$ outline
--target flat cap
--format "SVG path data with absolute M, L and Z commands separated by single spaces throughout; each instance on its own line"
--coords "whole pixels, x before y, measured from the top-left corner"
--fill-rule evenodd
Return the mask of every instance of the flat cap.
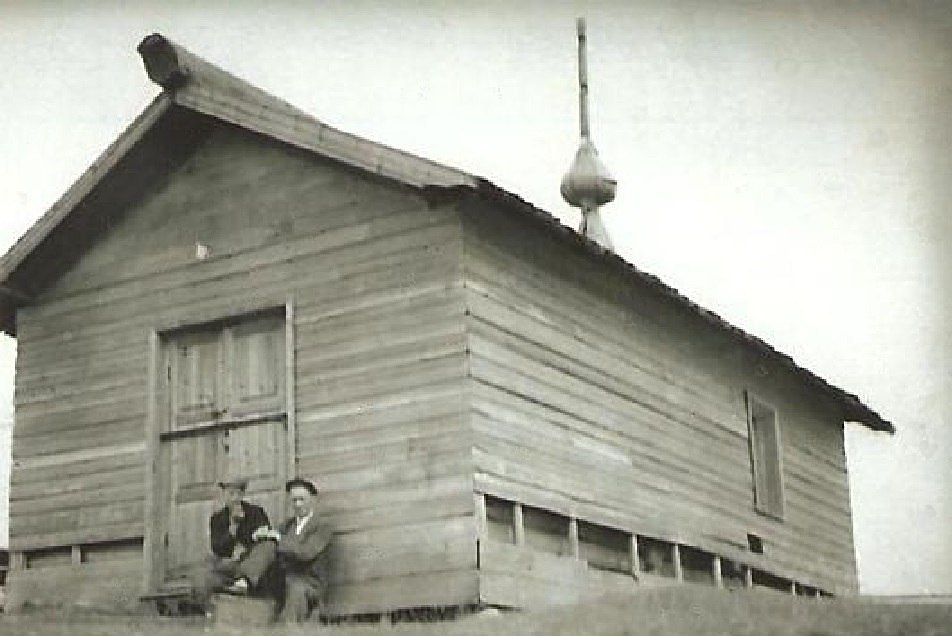
M 296 486 L 305 488 L 312 495 L 318 495 L 318 490 L 314 483 L 306 479 L 298 477 L 296 477 L 287 481 L 285 485 L 285 491 L 290 492 L 291 488 Z

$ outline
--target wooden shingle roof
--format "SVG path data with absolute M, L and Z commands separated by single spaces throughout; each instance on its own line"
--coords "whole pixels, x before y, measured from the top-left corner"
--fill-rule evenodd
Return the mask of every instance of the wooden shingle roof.
M 163 91 L 0 260 L 0 331 L 16 335 L 16 307 L 30 303 L 33 290 L 26 290 L 17 276 L 29 259 L 48 258 L 51 250 L 41 251 L 41 247 L 53 241 L 60 233 L 67 233 L 70 218 L 95 189 L 153 129 L 179 109 L 200 113 L 347 165 L 428 192 L 440 192 L 445 196 L 475 196 L 532 219 L 542 231 L 551 232 L 580 248 L 608 267 L 619 269 L 636 282 L 668 298 L 735 339 L 800 376 L 806 382 L 841 405 L 845 419 L 860 422 L 874 430 L 894 432 L 894 426 L 854 396 L 830 384 L 763 341 L 726 322 L 716 314 L 700 306 L 661 281 L 557 221 L 555 217 L 480 177 L 332 128 L 304 112 L 217 67 L 157 33 L 144 38 L 138 48 L 150 77 Z M 93 228 L 109 225 L 100 221 Z

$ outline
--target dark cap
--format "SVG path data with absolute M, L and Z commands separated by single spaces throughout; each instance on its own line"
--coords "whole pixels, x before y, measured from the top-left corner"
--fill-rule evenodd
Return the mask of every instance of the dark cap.
M 305 488 L 312 495 L 318 495 L 318 488 L 310 481 L 306 479 L 298 477 L 296 477 L 287 481 L 285 485 L 285 491 L 290 492 L 291 488 L 296 486 Z

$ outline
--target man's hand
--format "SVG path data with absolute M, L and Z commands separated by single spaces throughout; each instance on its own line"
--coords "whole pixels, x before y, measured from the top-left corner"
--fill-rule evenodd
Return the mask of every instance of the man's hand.
M 230 558 L 234 561 L 238 561 L 244 556 L 247 551 L 244 545 L 240 543 L 236 543 L 233 550 Z
M 238 525 L 244 517 L 244 511 L 240 504 L 228 506 L 229 512 L 229 524 L 228 531 L 231 536 L 236 536 Z

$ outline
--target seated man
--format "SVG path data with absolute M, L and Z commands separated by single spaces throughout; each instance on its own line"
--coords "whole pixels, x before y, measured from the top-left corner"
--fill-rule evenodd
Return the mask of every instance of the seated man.
M 318 493 L 316 486 L 308 480 L 296 478 L 287 481 L 286 487 L 294 514 L 281 526 L 279 531 L 265 530 L 256 534 L 257 539 L 266 537 L 276 539 L 278 558 L 285 575 L 285 602 L 281 617 L 285 622 L 300 622 L 306 619 L 313 604 L 320 610 L 329 583 L 328 574 L 328 548 L 333 533 L 328 525 L 320 521 L 315 511 L 315 498 Z
M 194 592 L 197 602 L 207 604 L 212 591 L 221 590 L 238 594 L 270 592 L 268 583 L 276 576 L 274 569 L 277 546 L 275 542 L 264 537 L 270 527 L 267 515 L 261 507 L 243 500 L 248 481 L 244 478 L 230 478 L 218 483 L 222 490 L 224 506 L 210 517 L 210 540 L 212 553 L 201 572 L 193 581 Z

